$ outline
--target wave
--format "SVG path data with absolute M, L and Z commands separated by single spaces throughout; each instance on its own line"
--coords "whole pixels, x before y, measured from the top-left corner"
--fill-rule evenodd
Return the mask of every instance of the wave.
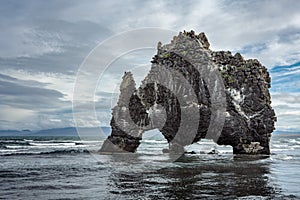
M 165 140 L 142 140 L 142 143 L 149 143 L 154 144 L 152 143 L 156 144 L 154 143 L 165 144 L 169 143 Z
M 272 144 L 271 147 L 276 148 L 285 148 L 289 147 L 289 144 Z
M 46 152 L 42 152 L 39 154 L 66 154 L 73 153 L 77 154 L 80 153 L 90 153 L 92 152 L 86 149 L 63 149 L 61 150 L 57 150 Z
M 5 151 L 0 154 L 0 156 L 7 156 L 24 155 L 41 155 L 58 154 L 84 154 L 93 153 L 93 151 L 90 151 L 86 149 L 59 149 L 61 150 L 56 150 L 40 152 L 17 152 L 15 151 L 7 153 Z
M 27 140 L 23 139 L 25 140 L 0 140 L 0 149 L 13 149 L 30 148 L 34 147 L 35 148 L 47 148 L 55 147 L 53 148 L 62 147 L 73 147 L 78 146 L 85 147 L 93 145 L 99 145 L 99 141 L 76 141 L 68 140 L 70 141 L 60 140 L 47 140 L 43 141 Z
M 35 146 L 50 146 L 48 147 L 57 146 L 74 146 L 77 145 L 73 142 L 55 142 L 57 143 L 49 142 L 30 142 L 30 145 Z
M 30 142 L 29 141 L 19 140 L 1 140 L 0 142 L 0 146 L 12 145 L 16 145 L 29 146 L 30 144 Z
M 9 140 L 5 141 L 0 141 L 0 149 L 10 149 L 25 148 L 29 146 L 30 146 L 30 145 L 29 141 L 20 141 Z
M 292 138 L 286 138 L 288 139 L 284 139 L 280 140 L 280 143 L 293 144 L 300 144 L 300 138 L 296 138 L 290 139 Z

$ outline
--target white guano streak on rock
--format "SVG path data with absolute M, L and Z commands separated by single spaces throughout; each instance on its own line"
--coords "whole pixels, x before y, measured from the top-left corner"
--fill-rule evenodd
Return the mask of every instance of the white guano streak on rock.
M 241 95 L 240 91 L 238 91 L 232 88 L 229 88 L 228 90 L 230 93 L 231 98 L 232 96 L 233 101 L 232 101 L 234 105 L 237 112 L 242 116 L 249 120 L 249 118 L 244 112 L 241 108 L 240 103 L 243 102 L 244 98 L 245 98 L 244 95 Z

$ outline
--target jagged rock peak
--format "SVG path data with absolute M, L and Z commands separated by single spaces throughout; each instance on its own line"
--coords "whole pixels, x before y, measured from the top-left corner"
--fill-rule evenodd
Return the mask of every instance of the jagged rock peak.
M 136 84 L 134 80 L 133 75 L 131 72 L 124 72 L 124 74 L 122 78 L 122 82 L 120 86 L 120 90 L 122 93 L 122 90 L 130 88 L 132 89 L 133 88 L 135 89 Z
M 179 34 L 178 36 L 174 36 L 172 42 L 171 40 L 171 44 L 175 43 L 178 39 L 179 38 L 183 36 L 187 36 L 193 39 L 196 39 L 203 48 L 208 50 L 210 46 L 210 44 L 204 32 L 201 32 L 201 33 L 197 35 L 192 29 L 191 31 L 187 32 L 188 31 L 179 32 Z M 157 45 L 157 50 L 160 50 L 163 46 L 161 42 L 159 41 Z

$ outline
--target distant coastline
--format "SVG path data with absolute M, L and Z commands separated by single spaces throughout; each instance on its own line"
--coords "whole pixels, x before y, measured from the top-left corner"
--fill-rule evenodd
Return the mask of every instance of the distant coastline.
M 65 127 L 61 128 L 46 129 L 40 130 L 34 130 L 32 131 L 27 129 L 21 130 L 0 130 L 0 136 L 79 136 L 78 132 L 76 127 Z M 105 136 L 105 137 L 109 135 L 111 131 L 111 128 L 107 126 L 102 126 L 100 127 L 80 127 L 80 132 L 84 133 L 84 135 L 89 136 L 100 136 L 98 135 Z M 300 134 L 300 131 L 282 131 L 278 130 L 273 132 L 273 135 L 287 135 L 285 136 L 291 135 Z
M 0 130 L 0 136 L 79 136 L 78 132 L 76 127 L 63 127 L 65 128 L 60 128 L 46 129 L 34 131 L 28 130 Z M 95 136 L 102 135 L 107 136 L 110 132 L 110 127 L 93 127 L 89 128 L 85 127 L 80 127 L 80 133 L 82 132 L 84 135 L 89 136 Z

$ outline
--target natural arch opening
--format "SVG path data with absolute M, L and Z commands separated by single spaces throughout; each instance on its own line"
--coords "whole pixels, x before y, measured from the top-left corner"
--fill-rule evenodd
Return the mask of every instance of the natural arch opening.
M 148 154 L 149 152 L 152 154 L 161 154 L 163 149 L 169 148 L 167 147 L 169 146 L 168 142 L 163 135 L 158 129 L 154 129 L 152 130 L 146 131 L 143 133 L 141 142 L 138 148 L 137 149 L 137 153 L 141 153 Z
M 201 139 L 201 140 L 197 142 L 192 144 L 185 147 L 186 152 L 190 154 L 232 154 L 233 150 L 232 146 L 228 145 L 219 145 L 212 140 L 214 139 Z

